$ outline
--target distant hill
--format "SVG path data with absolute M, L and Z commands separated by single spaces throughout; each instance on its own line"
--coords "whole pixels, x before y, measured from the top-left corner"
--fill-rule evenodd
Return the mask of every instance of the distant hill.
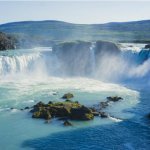
M 150 40 L 150 20 L 139 21 L 127 22 L 119 22 L 121 23 L 114 22 L 103 24 L 75 24 L 59 21 L 51 20 L 49 21 L 32 21 L 16 22 L 4 24 L 0 25 L 0 31 L 11 34 L 13 34 L 20 39 L 20 44 L 25 45 L 34 45 L 32 44 L 47 45 L 54 43 L 53 42 L 60 41 L 85 40 L 85 41 L 100 40 L 117 41 L 126 42 L 124 41 L 131 42 L 149 42 Z

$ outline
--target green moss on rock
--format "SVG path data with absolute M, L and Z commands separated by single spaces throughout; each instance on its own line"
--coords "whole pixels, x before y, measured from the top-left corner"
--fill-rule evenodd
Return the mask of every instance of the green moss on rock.
M 74 97 L 75 96 L 71 93 L 67 93 L 63 95 L 62 98 L 68 100 Z
M 67 117 L 68 119 L 79 120 L 90 120 L 94 118 L 94 116 L 91 109 L 88 108 L 84 106 L 79 103 L 71 101 L 66 101 L 64 102 L 54 102 L 46 104 L 40 102 L 35 105 L 31 111 L 33 113 L 32 117 L 35 118 L 49 119 L 53 118 L 54 117 Z

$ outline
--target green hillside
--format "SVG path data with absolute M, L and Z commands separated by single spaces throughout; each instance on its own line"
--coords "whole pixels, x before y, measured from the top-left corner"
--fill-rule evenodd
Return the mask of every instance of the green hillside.
M 48 45 L 56 41 L 62 41 L 83 40 L 87 41 L 96 40 L 102 40 L 117 41 L 126 42 L 124 41 L 137 42 L 149 42 L 150 40 L 150 20 L 141 21 L 127 22 L 117 23 L 97 24 L 73 24 L 60 21 L 54 21 L 50 20 L 52 21 L 34 21 L 16 22 L 4 24 L 0 25 L 0 31 L 2 32 L 14 34 L 17 37 L 19 37 L 21 43 L 25 45 L 30 44 L 28 45 L 33 44 Z

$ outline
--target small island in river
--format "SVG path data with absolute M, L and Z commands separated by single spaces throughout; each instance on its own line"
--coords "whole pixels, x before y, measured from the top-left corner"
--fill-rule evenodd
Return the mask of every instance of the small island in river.
M 73 125 L 67 120 L 69 120 L 86 121 L 94 119 L 95 116 L 98 116 L 102 118 L 106 118 L 111 116 L 102 110 L 108 107 L 111 102 L 116 102 L 122 100 L 122 98 L 117 96 L 113 97 L 109 97 L 105 98 L 108 100 L 99 103 L 97 106 L 94 106 L 88 107 L 79 103 L 80 102 L 76 101 L 69 100 L 75 96 L 71 93 L 67 93 L 63 95 L 62 99 L 66 99 L 64 101 L 58 102 L 54 102 L 50 101 L 46 104 L 40 101 L 32 107 L 31 108 L 30 112 L 32 113 L 32 118 L 40 119 L 49 120 L 53 118 L 58 118 L 58 120 L 63 120 L 65 126 L 69 126 Z M 30 107 L 25 107 L 25 109 L 30 109 Z

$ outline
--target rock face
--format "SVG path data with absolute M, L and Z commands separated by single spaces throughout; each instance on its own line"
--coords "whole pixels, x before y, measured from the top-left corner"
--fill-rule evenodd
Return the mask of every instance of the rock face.
M 82 106 L 78 108 L 71 108 L 71 111 L 70 118 L 74 120 L 90 120 L 94 118 L 94 116 L 92 112 L 93 111 L 88 108 L 84 106 Z
M 90 42 L 78 41 L 75 41 L 71 42 L 66 42 L 58 44 L 53 46 L 53 52 L 58 58 L 61 63 L 61 68 L 63 68 L 64 72 L 62 73 L 70 76 L 81 75 L 85 75 L 85 72 L 88 72 L 89 68 L 89 59 L 90 55 L 89 50 L 91 44 Z
M 33 106 L 33 109 L 30 111 L 33 113 L 32 116 L 34 118 L 38 118 L 47 119 L 45 120 L 50 119 L 55 117 L 62 118 L 66 118 L 74 120 L 90 120 L 94 118 L 94 115 L 92 114 L 92 110 L 76 102 L 70 101 L 66 101 L 64 102 L 50 102 L 47 104 L 43 104 L 45 103 L 40 102 Z
M 6 35 L 5 33 L 0 32 L 0 50 L 1 50 L 15 49 L 16 47 L 16 39 L 14 37 Z
M 141 64 L 142 63 L 150 58 L 150 49 L 144 49 L 140 51 L 139 54 L 139 58 L 142 58 Z
M 34 118 L 41 118 L 47 120 L 51 119 L 51 115 L 49 111 L 43 108 L 43 109 L 38 110 L 40 111 L 35 111 L 32 116 Z
M 114 43 L 103 41 L 90 42 L 80 41 L 75 41 L 73 42 L 66 42 L 54 45 L 53 48 L 53 54 L 55 54 L 61 63 L 60 65 L 63 70 L 64 70 L 63 74 L 72 76 L 76 75 L 80 76 L 85 75 L 90 75 L 95 67 L 97 67 L 97 64 L 99 64 L 99 60 L 105 55 L 108 57 L 112 55 L 116 55 L 121 53 L 120 49 Z M 95 64 L 93 69 L 93 63 Z
M 150 44 L 146 44 L 148 45 L 145 45 L 145 49 L 150 49 Z
M 114 43 L 106 41 L 96 41 L 95 50 L 96 48 L 95 52 L 96 50 L 96 54 L 100 55 L 109 54 L 117 54 L 121 52 L 118 46 Z

